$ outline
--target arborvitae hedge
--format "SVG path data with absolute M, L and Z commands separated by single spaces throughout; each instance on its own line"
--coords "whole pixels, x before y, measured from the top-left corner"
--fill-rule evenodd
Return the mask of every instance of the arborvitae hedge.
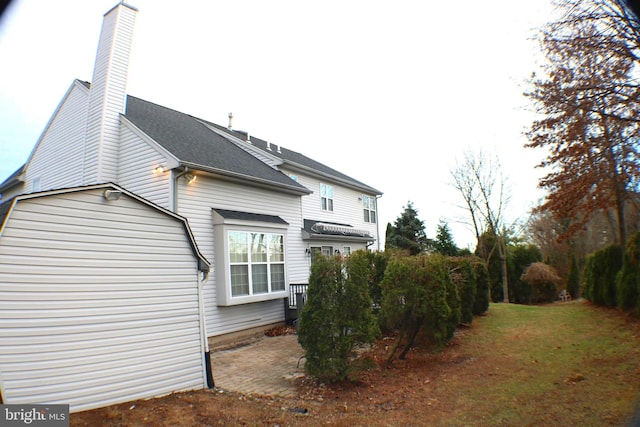
M 617 305 L 617 292 L 616 277 L 622 266 L 623 254 L 623 249 L 621 246 L 611 245 L 587 257 L 585 269 L 585 297 L 596 304 L 614 307 Z
M 572 298 L 576 299 L 580 297 L 580 271 L 578 265 L 577 258 L 572 254 L 569 273 L 566 286 L 566 291 L 570 294 Z
M 631 237 L 627 242 L 622 269 L 619 271 L 617 279 L 617 289 L 618 307 L 626 311 L 630 311 L 637 307 L 640 307 L 640 303 L 639 299 L 640 295 L 640 231 Z
M 477 292 L 476 277 L 471 257 L 451 257 L 449 260 L 449 266 L 452 279 L 456 286 L 458 295 L 460 300 L 460 323 L 469 324 L 472 322 L 474 313 L 474 306 Z
M 405 342 L 404 348 L 399 357 L 404 358 L 411 347 L 413 347 L 420 331 L 433 343 L 442 344 L 450 339 L 460 319 L 459 306 L 453 308 L 448 304 L 458 297 L 450 275 L 446 258 L 438 254 L 415 256 L 392 256 L 387 266 L 382 284 L 383 296 L 381 313 L 387 327 L 399 329 L 399 334 L 388 355 L 387 361 L 390 362 L 401 343 Z
M 481 315 L 488 311 L 490 298 L 489 297 L 489 273 L 483 261 L 478 257 L 472 257 L 472 263 L 474 270 L 476 282 L 476 293 L 473 308 L 473 315 Z
M 369 294 L 369 283 L 372 273 L 368 255 L 363 251 L 356 251 L 345 260 L 340 257 L 326 258 L 320 254 L 316 255 L 312 266 L 306 302 L 300 317 L 298 331 L 298 340 L 306 352 L 305 370 L 311 375 L 329 381 L 338 381 L 347 379 L 351 370 L 351 356 L 355 345 L 362 343 L 372 343 L 379 332 L 372 310 L 372 303 Z

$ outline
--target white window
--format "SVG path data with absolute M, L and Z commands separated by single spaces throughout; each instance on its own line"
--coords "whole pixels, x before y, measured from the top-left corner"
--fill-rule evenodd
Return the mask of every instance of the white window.
M 364 221 L 371 223 L 376 223 L 376 201 L 375 197 L 368 196 L 363 194 L 362 198 L 364 211 Z
M 235 297 L 266 294 L 285 290 L 285 273 L 284 236 L 280 234 L 238 231 L 229 231 L 228 236 L 229 260 L 229 276 L 231 287 L 231 296 Z
M 333 248 L 332 246 L 321 246 L 316 247 L 311 247 L 311 262 L 314 263 L 316 254 L 320 253 L 324 256 L 326 257 L 330 257 L 334 255 Z
M 349 246 L 345 246 L 343 247 L 343 251 L 342 255 L 345 257 L 348 257 L 351 253 L 351 247 Z
M 333 187 L 329 185 L 321 183 L 320 185 L 321 201 L 322 210 L 329 211 L 333 211 Z

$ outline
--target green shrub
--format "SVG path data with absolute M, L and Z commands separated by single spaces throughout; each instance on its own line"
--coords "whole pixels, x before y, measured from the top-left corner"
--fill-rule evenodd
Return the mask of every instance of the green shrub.
M 475 299 L 473 307 L 473 313 L 475 316 L 484 314 L 488 311 L 490 298 L 489 297 L 489 274 L 485 265 L 479 257 L 471 258 L 476 280 L 476 290 Z
M 448 260 L 452 279 L 455 284 L 460 301 L 460 322 L 467 324 L 472 323 L 474 312 L 474 306 L 476 298 L 477 287 L 476 282 L 476 276 L 471 258 L 467 257 L 452 257 Z
M 623 250 L 622 246 L 612 245 L 590 255 L 587 259 L 585 270 L 585 297 L 596 304 L 614 307 L 617 305 L 617 288 L 616 279 L 617 273 L 622 269 L 623 254 Z
M 534 303 L 541 303 L 552 302 L 556 300 L 558 295 L 558 285 L 561 279 L 556 272 L 551 266 L 540 262 L 537 262 L 530 265 L 524 272 L 521 277 L 521 281 L 528 283 L 532 289 L 532 293 L 530 301 Z
M 604 266 L 603 289 L 602 288 L 604 305 L 611 307 L 616 307 L 618 302 L 617 297 L 617 287 L 616 278 L 619 271 L 621 270 L 624 256 L 624 250 L 623 246 L 613 245 L 603 249 Z
M 298 331 L 298 340 L 306 352 L 305 370 L 311 375 L 329 381 L 339 381 L 348 379 L 351 369 L 351 357 L 355 345 L 365 343 L 372 343 L 379 332 L 372 311 L 372 303 L 369 294 L 369 283 L 371 271 L 368 254 L 363 251 L 356 251 L 345 260 L 338 256 L 329 258 L 318 254 L 312 265 L 306 302 L 300 317 Z
M 450 339 L 460 319 L 459 304 L 455 287 L 451 279 L 445 257 L 438 254 L 424 256 L 392 256 L 387 266 L 382 284 L 383 295 L 382 304 L 382 317 L 387 327 L 399 329 L 399 334 L 388 355 L 387 362 L 392 360 L 397 349 L 406 338 L 405 346 L 399 357 L 403 359 L 415 343 L 416 338 L 421 330 L 431 343 L 440 345 Z M 454 302 L 457 307 L 452 310 L 449 304 Z
M 534 291 L 533 287 L 527 282 L 521 280 L 522 275 L 527 268 L 533 263 L 542 261 L 542 255 L 540 250 L 537 246 L 531 245 L 518 244 L 518 245 L 509 245 L 508 270 L 510 301 L 521 304 L 527 304 L 531 303 Z
M 640 231 L 631 237 L 627 243 L 624 255 L 623 264 L 622 268 L 618 274 L 617 281 L 617 289 L 618 307 L 626 311 L 629 311 L 639 306 L 640 268 Z
M 577 261 L 576 257 L 572 253 L 570 268 L 566 286 L 566 289 L 572 298 L 580 298 L 580 272 Z
M 374 307 L 374 311 L 380 307 L 382 302 L 382 289 L 380 285 L 383 279 L 388 260 L 388 256 L 386 252 L 365 252 L 367 255 L 370 267 L 369 286 L 369 293 Z

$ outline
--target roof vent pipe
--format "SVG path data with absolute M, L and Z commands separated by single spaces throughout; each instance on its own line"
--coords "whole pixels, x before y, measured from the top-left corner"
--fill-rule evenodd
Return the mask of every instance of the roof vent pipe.
M 248 134 L 250 133 L 247 133 L 246 140 L 247 143 L 252 144 L 250 135 Z
M 268 151 L 272 151 L 270 142 L 267 141 L 266 144 L 267 144 L 266 147 Z
M 231 130 L 232 128 L 233 113 L 231 111 L 228 116 L 229 121 L 228 122 L 228 129 Z

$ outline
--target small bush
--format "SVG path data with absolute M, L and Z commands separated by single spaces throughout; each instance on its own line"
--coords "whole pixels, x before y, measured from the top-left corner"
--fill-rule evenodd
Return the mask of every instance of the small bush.
M 369 282 L 371 274 L 371 267 L 368 256 L 364 251 L 356 251 L 345 261 L 341 256 L 328 258 L 321 255 L 317 255 L 312 266 L 306 303 L 300 317 L 298 332 L 298 340 L 306 352 L 305 370 L 311 375 L 329 381 L 339 381 L 348 379 L 351 372 L 352 354 L 355 345 L 366 343 L 373 343 L 379 331 L 372 310 L 372 304 L 369 294 Z
M 399 329 L 399 334 L 388 355 L 386 362 L 390 363 L 401 343 L 406 340 L 405 347 L 398 358 L 403 359 L 415 343 L 418 333 L 422 330 L 431 343 L 438 345 L 445 343 L 452 335 L 460 319 L 459 307 L 452 309 L 449 304 L 454 302 L 458 305 L 456 290 L 450 276 L 445 257 L 437 253 L 426 256 L 393 256 L 389 261 L 382 284 L 383 294 L 381 314 L 387 327 Z
M 531 302 L 538 303 L 552 302 L 556 300 L 558 295 L 558 284 L 560 283 L 561 279 L 552 267 L 539 261 L 530 265 L 524 272 L 521 277 L 521 280 L 529 284 L 532 288 Z
M 640 232 L 633 235 L 627 243 L 622 268 L 618 274 L 617 281 L 617 289 L 618 307 L 626 311 L 630 311 L 639 306 L 640 268 Z

